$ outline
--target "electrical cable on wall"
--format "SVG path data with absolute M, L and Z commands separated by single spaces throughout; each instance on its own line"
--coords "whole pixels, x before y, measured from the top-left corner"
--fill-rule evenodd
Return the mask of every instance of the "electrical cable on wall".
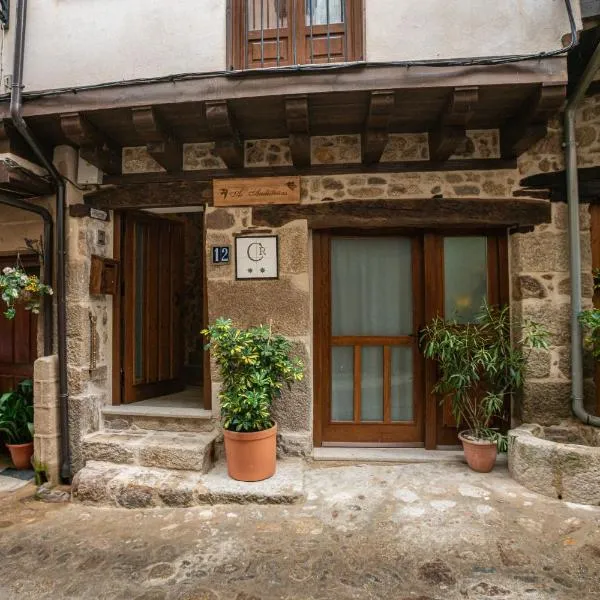
M 27 93 L 22 95 L 30 99 L 67 93 L 77 94 L 79 92 L 115 87 L 124 87 L 141 84 L 164 83 L 173 83 L 192 80 L 198 80 L 217 77 L 232 78 L 243 78 L 273 74 L 334 71 L 344 71 L 358 68 L 397 67 L 465 67 L 499 65 L 548 58 L 567 54 L 578 44 L 577 33 L 577 28 L 571 0 L 564 0 L 570 28 L 570 41 L 568 45 L 562 48 L 530 54 L 504 55 L 472 58 L 438 59 L 402 61 L 385 61 L 377 62 L 361 61 L 345 63 L 295 65 L 263 68 L 254 70 L 198 72 L 177 74 L 121 81 L 106 82 L 80 86 L 76 88 L 70 87 Z M 0 100 L 6 99 L 8 95 L 0 95 Z

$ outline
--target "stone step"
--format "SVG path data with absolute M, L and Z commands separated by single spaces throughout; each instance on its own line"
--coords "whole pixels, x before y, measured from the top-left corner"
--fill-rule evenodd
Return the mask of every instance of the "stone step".
M 152 468 L 134 465 L 109 463 L 100 461 L 88 461 L 85 467 L 75 475 L 72 487 L 73 500 L 89 504 L 128 508 L 173 507 L 188 507 L 205 504 L 230 503 L 290 504 L 304 500 L 304 472 L 305 464 L 302 459 L 287 459 L 278 461 L 277 472 L 274 477 L 264 481 L 251 483 L 236 481 L 228 477 L 225 462 L 219 462 L 208 474 L 192 471 Z
M 214 430 L 217 422 L 212 412 L 201 408 L 145 406 L 135 405 L 123 405 L 119 406 L 105 406 L 102 410 L 103 429 L 117 431 L 131 429 L 139 429 L 157 431 L 182 432 L 206 432 Z
M 92 433 L 83 439 L 83 456 L 86 461 L 105 461 L 111 463 L 123 464 L 179 470 L 194 471 L 205 473 L 210 469 L 214 461 L 215 449 L 215 442 L 219 436 L 219 431 L 205 432 L 173 432 L 138 430 L 127 430 L 123 431 L 103 431 Z

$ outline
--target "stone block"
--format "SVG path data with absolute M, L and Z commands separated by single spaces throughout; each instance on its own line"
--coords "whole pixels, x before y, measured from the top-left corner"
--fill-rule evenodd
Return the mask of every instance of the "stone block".
M 581 272 L 582 294 L 583 298 L 592 298 L 594 294 L 594 286 L 593 277 L 591 271 Z M 570 296 L 571 292 L 571 282 L 570 277 L 561 277 L 558 282 L 558 294 Z
M 59 406 L 46 407 L 36 406 L 34 410 L 34 430 L 36 433 L 48 435 L 56 435 L 60 433 L 60 411 Z
M 310 298 L 308 273 L 305 277 L 284 278 L 263 281 L 253 280 L 230 281 L 216 280 L 208 281 L 209 315 L 210 322 L 221 316 L 231 318 L 236 325 L 244 327 L 263 324 L 273 323 L 273 330 L 277 333 L 289 336 L 307 336 L 310 331 Z
M 520 399 L 522 406 L 522 422 L 537 423 L 544 425 L 548 425 L 569 417 L 571 413 L 571 387 L 569 381 L 555 380 L 526 380 Z
M 512 307 L 512 314 L 515 324 L 523 323 L 528 320 L 544 325 L 548 329 L 550 336 L 550 345 L 555 346 L 562 346 L 570 344 L 570 305 L 567 303 L 556 303 L 549 299 L 544 300 L 530 300 L 519 302 L 515 302 Z
M 280 274 L 290 273 L 292 274 L 309 273 L 309 246 L 308 227 L 306 221 L 295 221 L 276 231 L 279 236 L 279 264 Z
M 37 407 L 51 407 L 58 406 L 60 401 L 59 398 L 59 387 L 57 381 L 42 381 L 34 380 L 34 406 L 37 411 Z
M 60 483 L 61 446 L 61 435 L 44 435 L 36 433 L 34 437 L 34 457 L 37 463 L 44 467 L 50 482 L 56 484 Z
M 206 219 L 205 224 L 207 232 L 211 230 L 230 230 L 235 224 L 235 218 L 231 212 L 231 211 L 225 208 L 220 208 L 208 207 L 206 213 Z
M 524 274 L 513 277 L 512 294 L 514 300 L 520 300 L 533 298 L 536 299 L 542 299 L 548 296 L 547 282 L 542 279 L 541 277 L 533 275 Z
M 568 241 L 565 234 L 552 232 L 541 232 L 535 231 L 530 233 L 514 234 L 511 238 L 511 253 L 512 259 L 511 266 L 513 273 L 548 272 L 568 272 L 569 265 L 568 254 Z
M 54 382 L 58 380 L 58 356 L 56 355 L 49 356 L 38 358 L 34 363 L 34 381 Z
M 297 431 L 293 432 L 279 432 L 277 439 L 277 452 L 280 457 L 292 456 L 303 457 L 308 457 L 312 454 L 313 446 L 313 442 L 312 431 Z
M 526 376 L 535 379 L 543 379 L 549 377 L 551 368 L 551 362 L 552 356 L 550 350 L 538 349 L 534 349 L 529 355 L 527 362 Z

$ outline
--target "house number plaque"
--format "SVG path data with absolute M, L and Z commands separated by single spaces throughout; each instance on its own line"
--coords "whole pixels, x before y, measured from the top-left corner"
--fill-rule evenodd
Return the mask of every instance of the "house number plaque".
M 245 237 L 236 237 L 236 279 L 278 279 L 278 236 L 259 236 Z
M 230 264 L 230 246 L 212 246 L 212 263 L 219 265 Z

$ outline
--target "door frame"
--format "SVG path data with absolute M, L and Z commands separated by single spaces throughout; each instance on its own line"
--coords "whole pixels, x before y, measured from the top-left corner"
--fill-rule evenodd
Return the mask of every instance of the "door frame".
M 483 236 L 487 237 L 488 273 L 488 301 L 493 304 L 507 304 L 509 300 L 508 249 L 508 233 L 506 229 L 462 229 L 440 230 L 408 229 L 369 229 L 353 230 L 341 229 L 313 230 L 313 331 L 314 379 L 313 440 L 315 448 L 324 444 L 325 411 L 330 399 L 329 323 L 331 318 L 330 275 L 330 238 L 337 236 L 401 236 L 417 238 L 421 247 L 417 260 L 413 257 L 413 308 L 418 331 L 437 315 L 444 316 L 444 267 L 443 244 L 444 237 L 457 236 Z M 444 425 L 444 408 L 440 403 L 439 397 L 432 393 L 437 377 L 435 361 L 424 360 L 417 348 L 415 355 L 420 363 L 414 363 L 414 373 L 413 394 L 420 394 L 423 399 L 415 404 L 415 416 L 421 415 L 422 439 L 426 449 L 458 445 L 456 428 Z M 358 443 L 340 443 L 339 445 L 362 445 L 383 446 L 389 443 Z M 393 443 L 394 446 L 407 446 L 423 445 L 410 443 Z M 505 409 L 510 413 L 510 398 Z M 421 294 L 422 301 L 418 302 L 417 293 Z

